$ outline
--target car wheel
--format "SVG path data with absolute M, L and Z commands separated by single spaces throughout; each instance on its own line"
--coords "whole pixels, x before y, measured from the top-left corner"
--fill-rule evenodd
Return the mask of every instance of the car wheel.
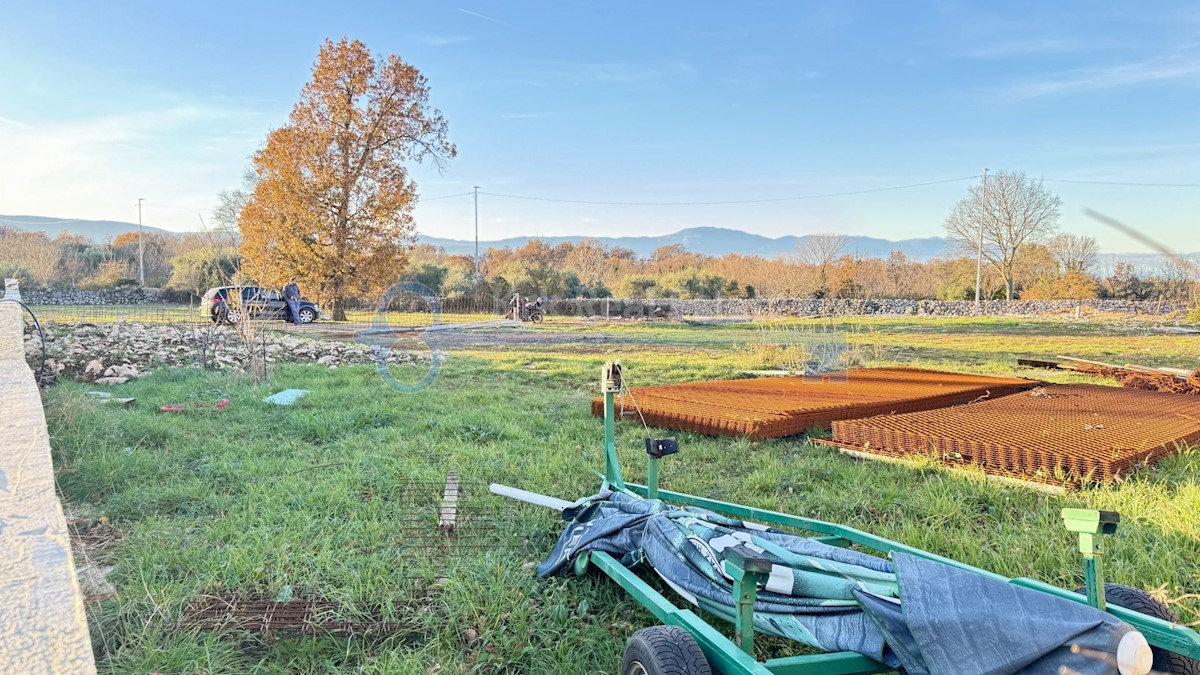
M 711 675 L 711 669 L 703 653 L 691 635 L 685 630 L 676 626 L 655 626 L 639 630 L 629 639 L 619 672 L 623 675 Z
M 1144 590 L 1123 585 L 1105 584 L 1106 602 L 1172 623 L 1178 623 L 1178 618 L 1168 606 L 1153 597 Z M 1200 662 L 1157 647 L 1153 647 L 1153 672 L 1163 675 L 1200 675 Z M 1082 595 L 1086 595 L 1086 587 L 1081 587 L 1075 591 Z
M 317 314 L 315 310 L 308 307 L 306 307 L 299 310 L 299 322 L 302 324 L 306 324 L 314 322 L 317 318 Z

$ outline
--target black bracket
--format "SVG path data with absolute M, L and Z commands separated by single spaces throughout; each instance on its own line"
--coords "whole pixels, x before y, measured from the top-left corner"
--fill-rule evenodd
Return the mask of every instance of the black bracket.
M 645 438 L 646 451 L 649 456 L 654 458 L 659 459 L 668 455 L 679 453 L 679 447 L 678 442 L 675 438 L 657 439 Z
M 1120 512 L 1099 510 L 1099 521 L 1102 534 L 1114 534 L 1120 521 Z
M 725 559 L 731 560 L 735 565 L 748 572 L 763 574 L 770 574 L 772 567 L 772 560 L 765 554 L 754 551 L 743 544 L 734 547 L 725 549 L 724 554 Z

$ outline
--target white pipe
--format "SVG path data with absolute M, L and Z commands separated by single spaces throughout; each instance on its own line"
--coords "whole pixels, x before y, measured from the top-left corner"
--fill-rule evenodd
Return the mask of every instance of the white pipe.
M 1118 669 L 1121 675 L 1146 675 L 1152 671 L 1153 654 L 1148 643 L 1142 634 L 1135 630 L 1131 630 L 1122 637 L 1118 646 L 1117 655 L 1117 661 Z
M 547 507 L 559 512 L 573 505 L 572 502 L 512 487 L 492 483 L 488 489 L 494 494 L 514 499 L 539 506 Z

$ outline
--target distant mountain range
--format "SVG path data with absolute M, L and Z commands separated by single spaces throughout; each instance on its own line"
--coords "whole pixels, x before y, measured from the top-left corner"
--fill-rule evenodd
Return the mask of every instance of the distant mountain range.
M 774 257 L 793 254 L 799 243 L 810 235 L 773 238 L 725 228 L 700 227 L 686 229 L 668 235 L 637 237 L 562 236 L 539 238 L 553 245 L 595 239 L 607 245 L 632 249 L 639 256 L 649 256 L 657 247 L 678 244 L 690 251 L 713 256 L 720 256 L 730 253 Z M 82 234 L 100 243 L 124 232 L 137 231 L 137 223 L 102 220 L 89 220 L 19 215 L 0 215 L 0 226 L 31 231 L 41 231 L 53 237 L 64 230 L 73 234 Z M 911 258 L 928 260 L 946 252 L 947 241 L 941 237 L 896 241 L 856 236 L 847 238 L 845 253 L 871 257 L 885 257 L 894 250 L 902 250 Z M 418 235 L 418 242 L 442 247 L 450 254 L 474 255 L 474 241 L 469 241 Z M 538 237 L 514 237 L 478 242 L 481 253 L 490 248 L 519 247 Z M 167 232 L 158 228 L 144 226 L 146 232 Z
M 769 257 L 792 255 L 801 243 L 813 235 L 789 236 L 773 238 L 732 229 L 709 227 L 688 228 L 668 235 L 632 237 L 574 236 L 539 237 L 551 245 L 594 239 L 606 245 L 631 249 L 639 256 L 648 256 L 658 247 L 678 244 L 692 252 L 713 256 L 721 256 L 731 253 Z M 871 257 L 885 257 L 893 251 L 900 250 L 911 258 L 922 260 L 932 259 L 946 253 L 948 240 L 938 237 L 895 241 L 861 236 L 848 236 L 843 253 Z M 451 254 L 474 255 L 474 242 L 420 235 L 417 241 L 441 247 Z M 489 248 L 519 247 L 535 237 L 515 237 L 501 240 L 479 241 L 481 253 Z
M 552 245 L 593 239 L 609 246 L 629 248 L 639 256 L 649 256 L 657 247 L 678 244 L 693 252 L 718 257 L 731 253 L 769 257 L 787 256 L 795 253 L 800 244 L 813 235 L 789 236 L 773 238 L 733 229 L 710 227 L 686 228 L 668 235 L 634 237 L 572 236 L 544 237 L 517 237 L 479 242 L 480 253 L 490 248 L 521 247 L 532 239 L 541 239 Z M 118 221 L 70 219 L 51 217 L 15 215 L 0 215 L 0 226 L 31 231 L 41 231 L 53 237 L 64 230 L 73 234 L 80 234 L 99 242 L 111 239 L 121 233 L 137 230 L 138 224 Z M 862 236 L 848 236 L 842 253 L 870 257 L 885 257 L 893 251 L 901 250 L 911 259 L 926 261 L 945 254 L 949 246 L 948 240 L 940 237 L 908 239 L 896 241 Z M 1141 271 L 1155 272 L 1166 263 L 1162 255 L 1141 253 L 1111 253 L 1098 256 L 1098 272 L 1107 273 L 1117 261 L 1129 261 Z M 418 235 L 418 242 L 441 247 L 451 254 L 474 255 L 474 241 Z M 147 232 L 168 232 L 158 228 L 144 226 Z M 1192 260 L 1200 262 L 1200 254 L 1188 254 Z
M 0 227 L 30 231 L 41 231 L 52 237 L 56 236 L 64 230 L 72 234 L 85 236 L 97 242 L 101 242 L 111 239 L 124 232 L 137 231 L 138 227 L 137 223 L 103 220 L 89 220 L 21 215 L 0 215 Z M 149 226 L 144 226 L 144 231 L 165 233 L 169 231 Z

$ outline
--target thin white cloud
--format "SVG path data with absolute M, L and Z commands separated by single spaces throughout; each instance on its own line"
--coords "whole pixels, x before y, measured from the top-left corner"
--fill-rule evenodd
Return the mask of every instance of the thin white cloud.
M 546 65 L 546 74 L 553 77 L 565 78 L 580 83 L 628 84 L 666 81 L 695 78 L 699 72 L 696 67 L 686 61 L 674 61 L 663 63 L 638 63 L 616 62 L 594 63 L 552 63 Z
M 733 42 L 748 39 L 751 35 L 749 31 L 745 29 L 728 29 L 726 30 L 699 30 L 687 32 L 687 36 L 697 40 L 709 42 Z
M 0 125 L 6 125 L 14 127 L 21 129 L 31 129 L 32 126 L 14 119 L 4 117 L 0 117 Z
M 1181 54 L 1110 66 L 1079 69 L 1043 79 L 1015 83 L 1001 89 L 999 93 L 1006 98 L 1019 100 L 1070 93 L 1108 89 L 1147 84 L 1157 84 L 1173 82 L 1200 82 L 1200 54 Z
M 458 11 L 481 19 L 501 25 L 510 25 L 505 22 L 495 18 L 476 12 L 462 8 L 458 8 Z
M 554 116 L 554 113 L 546 112 L 526 112 L 524 113 L 512 113 L 502 114 L 498 116 L 501 119 L 513 120 L 526 119 L 540 119 Z
M 966 55 L 971 58 L 986 59 L 998 59 L 1058 53 L 1066 53 L 1090 50 L 1100 48 L 1094 43 L 1088 43 L 1060 38 L 1050 38 L 1032 38 L 1001 41 L 976 46 L 966 51 Z
M 474 39 L 470 36 L 460 35 L 428 35 L 416 38 L 418 41 L 429 46 L 437 47 L 452 46 L 470 42 Z
M 168 229 L 195 230 L 197 216 L 187 208 L 208 213 L 219 190 L 236 183 L 241 163 L 254 146 L 256 135 L 247 133 L 261 122 L 235 111 L 183 105 L 124 114 L 39 124 L 35 129 L 0 124 L 0 147 L 4 147 L 5 162 L 0 163 L 0 185 L 5 185 L 0 211 L 97 219 L 129 220 L 136 216 L 136 198 L 145 197 L 149 203 L 187 207 L 174 210 L 146 210 L 147 223 Z

